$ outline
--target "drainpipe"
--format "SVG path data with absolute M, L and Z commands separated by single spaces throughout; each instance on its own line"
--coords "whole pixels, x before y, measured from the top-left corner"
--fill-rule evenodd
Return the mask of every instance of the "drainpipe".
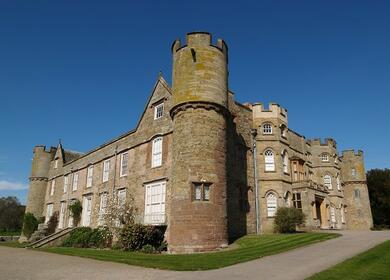
M 255 203 L 256 223 L 256 234 L 260 234 L 259 208 L 258 194 L 259 192 L 258 188 L 259 188 L 258 182 L 257 163 L 257 154 L 256 141 L 257 131 L 256 129 L 252 129 L 251 134 L 252 134 L 253 150 L 253 161 L 254 171 L 255 191 Z
M 114 150 L 114 168 L 113 183 L 113 195 L 115 195 L 115 190 L 116 180 L 116 176 L 117 160 L 117 152 L 118 146 L 116 146 Z

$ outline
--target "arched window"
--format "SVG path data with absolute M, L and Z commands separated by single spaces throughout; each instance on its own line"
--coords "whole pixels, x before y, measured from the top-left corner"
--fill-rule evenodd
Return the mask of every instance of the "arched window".
M 288 191 L 287 191 L 284 197 L 285 207 L 291 207 L 291 193 Z
M 267 211 L 267 216 L 270 217 L 274 217 L 276 213 L 277 207 L 277 197 L 275 193 L 271 192 L 269 193 L 268 193 L 266 197 Z
M 287 127 L 284 125 L 282 125 L 280 129 L 281 129 L 281 136 L 285 138 L 287 137 Z
M 263 126 L 263 134 L 272 134 L 272 125 L 269 123 L 265 123 Z
M 283 170 L 284 173 L 288 173 L 288 168 L 289 162 L 288 155 L 286 151 L 285 150 L 282 154 L 282 158 Z
M 330 175 L 325 175 L 323 178 L 323 182 L 325 186 L 329 189 L 332 189 L 332 179 Z
M 272 151 L 273 150 L 266 150 L 264 154 L 265 160 L 265 171 L 275 171 L 275 167 L 274 154 Z

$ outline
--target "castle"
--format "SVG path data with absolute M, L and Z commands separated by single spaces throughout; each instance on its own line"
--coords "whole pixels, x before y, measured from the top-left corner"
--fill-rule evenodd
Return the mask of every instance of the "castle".
M 246 234 L 272 232 L 275 213 L 279 207 L 296 207 L 306 215 L 305 228 L 310 229 L 368 229 L 373 225 L 366 181 L 364 163 L 362 151 L 346 150 L 339 155 L 334 139 L 309 140 L 289 128 L 287 110 L 272 102 L 268 108 L 260 103 L 238 104 L 228 86 L 228 49 L 226 43 L 219 38 L 214 45 L 208 32 L 187 33 L 185 45 L 177 39 L 172 46 L 173 64 L 172 87 L 160 76 L 157 81 L 136 128 L 84 154 L 66 150 L 60 144 L 47 150 L 44 146 L 35 146 L 26 212 L 31 212 L 37 217 L 45 216 L 47 221 L 56 210 L 59 214 L 59 229 L 74 225 L 67 206 L 78 198 L 83 204 L 81 225 L 95 227 L 104 223 L 101 219 L 101 214 L 107 206 L 107 198 L 116 195 L 120 204 L 132 196 L 139 211 L 140 221 L 146 224 L 166 226 L 166 237 L 170 252 L 184 253 L 206 251 L 226 246 L 230 241 Z

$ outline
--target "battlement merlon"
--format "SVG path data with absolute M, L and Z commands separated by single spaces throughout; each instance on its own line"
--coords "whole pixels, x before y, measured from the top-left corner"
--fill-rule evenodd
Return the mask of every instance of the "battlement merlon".
M 211 46 L 216 48 L 226 55 L 227 55 L 228 51 L 228 49 L 227 45 L 224 40 L 220 39 L 218 39 L 216 45 L 212 45 L 212 37 L 210 33 L 206 32 L 192 32 L 186 34 L 186 44 L 182 46 L 180 40 L 181 39 L 177 39 L 173 42 L 171 50 L 172 50 L 172 53 L 175 53 L 181 49 L 194 46 L 195 47 L 202 47 L 202 46 L 206 47 Z
M 337 142 L 332 138 L 327 138 L 323 139 L 319 138 L 314 138 L 316 139 L 312 139 L 308 140 L 311 146 L 326 146 L 333 147 L 333 148 L 337 149 Z
M 351 149 L 347 150 L 343 150 L 342 153 L 342 158 L 346 159 L 347 158 L 361 158 L 362 161 L 363 159 L 363 151 L 361 150 L 357 150 L 357 153 L 354 149 Z
M 270 103 L 267 110 L 262 103 L 254 103 L 253 105 L 252 103 L 253 117 L 255 119 L 270 118 L 279 119 L 283 121 L 287 126 L 288 122 L 288 117 L 287 110 L 276 103 Z
M 36 154 L 36 153 L 38 154 L 42 154 L 46 153 L 52 155 L 54 158 L 54 156 L 56 152 L 57 148 L 52 146 L 49 148 L 47 150 L 45 145 L 36 145 L 33 150 L 33 153 Z

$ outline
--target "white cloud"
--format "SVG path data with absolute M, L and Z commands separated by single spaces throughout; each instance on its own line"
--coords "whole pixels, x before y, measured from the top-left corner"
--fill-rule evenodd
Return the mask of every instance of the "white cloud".
M 21 190 L 28 189 L 28 185 L 24 183 L 16 182 L 12 182 L 4 180 L 0 180 L 0 190 Z

